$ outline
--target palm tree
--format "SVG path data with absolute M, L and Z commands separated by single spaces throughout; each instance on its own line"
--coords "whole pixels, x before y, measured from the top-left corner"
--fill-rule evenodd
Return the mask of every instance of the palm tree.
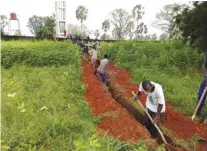
M 76 10 L 76 18 L 81 21 L 81 30 L 83 26 L 83 21 L 86 20 L 88 11 L 88 9 L 87 9 L 83 6 L 79 6 Z M 82 39 L 83 37 L 83 30 L 82 32 Z

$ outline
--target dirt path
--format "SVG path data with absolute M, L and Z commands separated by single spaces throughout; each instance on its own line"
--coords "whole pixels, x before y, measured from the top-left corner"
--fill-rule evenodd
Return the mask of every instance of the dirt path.
M 99 130 L 106 132 L 110 135 L 116 138 L 118 138 L 118 136 L 121 141 L 129 141 L 132 143 L 134 143 L 139 140 L 147 140 L 149 146 L 150 145 L 156 145 L 155 141 L 151 139 L 149 132 L 139 123 L 118 103 L 114 100 L 109 92 L 105 87 L 104 89 L 102 82 L 92 74 L 93 72 L 93 68 L 85 61 L 82 62 L 83 74 L 83 80 L 87 85 L 87 89 L 85 94 L 85 98 L 89 104 L 91 108 L 92 113 L 96 116 L 103 116 L 102 120 L 101 118 L 101 123 L 99 124 L 98 129 Z

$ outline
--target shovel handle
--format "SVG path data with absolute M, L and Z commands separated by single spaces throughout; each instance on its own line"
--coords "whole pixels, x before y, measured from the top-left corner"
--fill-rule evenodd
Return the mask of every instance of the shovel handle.
M 138 98 L 137 101 L 140 105 L 150 120 L 154 125 L 155 127 L 158 131 L 162 139 L 165 144 L 168 144 L 162 132 L 159 127 L 158 127 L 156 123 L 154 123 L 152 118 L 148 112 L 147 112 L 142 104 Z M 133 96 L 136 97 L 136 94 L 132 91 Z
M 193 121 L 195 117 L 199 107 L 203 99 L 204 95 L 205 95 L 207 90 L 207 85 L 204 90 L 198 103 L 194 111 L 194 113 L 191 118 Z

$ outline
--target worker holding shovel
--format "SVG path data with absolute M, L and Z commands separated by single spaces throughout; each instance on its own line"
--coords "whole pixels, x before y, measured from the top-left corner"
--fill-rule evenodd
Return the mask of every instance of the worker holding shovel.
M 151 122 L 146 113 L 142 121 L 142 124 L 144 124 L 151 134 L 154 139 L 157 135 L 157 130 L 154 125 L 155 124 L 159 122 L 164 116 L 165 110 L 166 110 L 165 105 L 165 100 L 163 90 L 161 85 L 157 83 L 150 81 L 146 81 L 148 80 L 144 81 L 139 84 L 139 88 L 138 92 L 136 96 L 136 99 L 139 99 L 141 94 L 141 92 L 145 92 L 147 95 L 146 106 L 146 110 L 153 119 L 153 121 Z
M 199 88 L 197 100 L 198 102 L 197 101 L 197 106 L 194 113 L 192 117 L 192 121 L 195 117 L 195 113 L 197 116 L 201 116 L 201 112 L 203 107 L 204 107 L 207 94 L 207 52 L 206 55 L 205 55 L 203 63 L 202 68 L 204 72 L 204 78 L 201 84 L 200 83 L 200 88 Z

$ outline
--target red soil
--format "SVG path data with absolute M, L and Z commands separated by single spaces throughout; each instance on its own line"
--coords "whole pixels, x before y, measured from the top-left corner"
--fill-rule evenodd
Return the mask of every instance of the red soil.
M 93 114 L 97 116 L 100 115 L 104 115 L 105 112 L 105 116 L 101 121 L 101 122 L 98 127 L 98 131 L 100 129 L 107 132 L 112 136 L 117 137 L 115 138 L 120 137 L 119 139 L 123 141 L 129 141 L 133 143 L 139 140 L 150 140 L 151 138 L 149 132 L 139 123 L 120 105 L 112 98 L 110 93 L 103 86 L 102 82 L 95 77 L 92 73 L 93 73 L 93 68 L 85 61 L 82 62 L 83 74 L 83 80 L 87 85 L 88 86 L 85 94 L 85 97 L 91 108 Z
M 186 117 L 177 111 L 175 110 L 169 110 L 168 106 L 169 106 L 167 102 L 167 115 L 166 119 L 163 124 L 170 130 L 171 130 L 174 136 L 178 138 L 188 139 L 189 138 L 195 135 L 198 135 L 206 139 L 207 139 L 207 125 L 197 123 Z M 109 65 L 109 71 L 111 76 L 109 77 L 113 77 L 109 80 L 114 84 L 116 84 L 120 86 L 122 90 L 122 92 L 124 92 L 126 97 L 131 98 L 132 98 L 131 90 L 136 92 L 138 88 L 138 85 L 131 82 L 130 83 L 131 73 L 127 71 L 116 66 L 113 63 Z M 142 96 L 140 100 L 144 105 L 146 100 L 146 95 L 144 94 L 142 94 Z

